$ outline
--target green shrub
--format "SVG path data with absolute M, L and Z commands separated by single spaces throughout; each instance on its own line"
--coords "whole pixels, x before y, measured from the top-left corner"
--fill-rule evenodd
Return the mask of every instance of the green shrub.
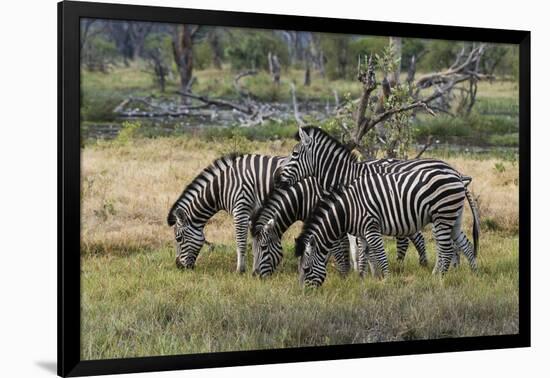
M 132 142 L 132 141 L 137 135 L 141 127 L 141 122 L 136 122 L 127 121 L 123 122 L 122 127 L 113 142 L 118 145 L 123 146 L 128 144 Z
M 226 155 L 235 153 L 240 154 L 247 154 L 253 152 L 252 144 L 247 138 L 236 133 L 229 138 L 218 140 L 219 144 L 216 149 L 219 155 Z
M 504 164 L 502 162 L 498 162 L 494 164 L 494 168 L 498 173 L 502 173 L 505 172 L 506 168 Z
M 497 221 L 492 218 L 488 217 L 487 218 L 483 218 L 481 221 L 481 225 L 482 229 L 489 231 L 497 231 L 501 230 L 501 228 Z
M 359 57 L 369 56 L 382 53 L 389 43 L 389 37 L 381 37 L 373 36 L 371 37 L 366 37 L 360 38 L 351 42 L 350 45 L 351 58 L 357 61 Z M 354 64 L 352 70 L 356 70 L 356 66 Z
M 509 133 L 511 134 L 495 135 L 491 135 L 489 138 L 489 143 L 492 145 L 496 146 L 511 147 L 515 147 L 519 146 L 519 133 Z
M 461 49 L 463 45 L 463 42 L 450 41 L 444 40 L 430 40 L 427 47 L 428 52 L 419 62 L 419 69 L 426 72 L 437 71 L 450 67 L 455 60 L 457 54 Z
M 350 39 L 348 35 L 330 34 L 323 34 L 321 38 L 321 46 L 327 60 L 325 68 L 327 76 L 331 80 L 338 79 L 351 78 L 351 71 L 357 67 L 357 60 L 351 54 Z
M 213 63 L 213 52 L 211 46 L 206 42 L 202 42 L 197 44 L 194 44 L 193 49 L 193 63 L 195 69 L 204 69 L 210 67 Z
M 276 54 L 282 67 L 288 66 L 288 50 L 283 42 L 277 38 L 270 32 L 255 30 L 236 32 L 234 40 L 226 50 L 225 52 L 232 68 L 237 70 L 248 69 L 268 69 L 268 53 Z

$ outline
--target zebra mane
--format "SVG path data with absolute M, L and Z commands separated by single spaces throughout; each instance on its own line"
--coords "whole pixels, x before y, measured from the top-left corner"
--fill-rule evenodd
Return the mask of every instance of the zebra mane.
M 308 218 L 304 223 L 302 230 L 295 242 L 295 256 L 298 257 L 302 256 L 305 250 L 306 243 L 308 242 L 314 228 L 313 225 L 314 221 L 327 210 L 336 199 L 337 197 L 342 195 L 344 191 L 345 187 L 339 187 L 334 189 L 328 194 L 322 198 L 320 200 Z
M 236 153 L 232 153 L 227 155 L 222 156 L 216 159 L 208 166 L 204 169 L 189 183 L 175 202 L 172 206 L 168 214 L 167 221 L 168 225 L 172 226 L 176 223 L 176 219 L 175 210 L 177 209 L 180 202 L 190 188 L 194 187 L 198 180 L 203 177 L 205 173 L 209 173 L 214 175 L 216 170 L 222 169 L 223 165 L 222 163 L 227 164 L 233 163 L 237 158 L 243 155 Z
M 300 257 L 304 255 L 305 247 L 306 247 L 306 243 L 308 240 L 307 235 L 306 235 L 303 230 L 302 233 L 295 240 L 295 255 L 296 257 Z
M 262 205 L 255 208 L 251 214 L 250 217 L 250 226 L 251 232 L 253 236 L 257 236 L 257 232 L 255 231 L 257 226 L 257 223 L 264 207 L 262 202 Z
M 337 149 L 346 151 L 353 160 L 354 162 L 358 162 L 358 158 L 354 151 L 324 130 L 318 127 L 312 126 L 305 126 L 301 128 L 309 135 L 316 139 L 320 138 L 321 139 L 328 139 L 332 144 L 336 145 Z M 300 142 L 299 132 L 296 132 L 294 139 Z

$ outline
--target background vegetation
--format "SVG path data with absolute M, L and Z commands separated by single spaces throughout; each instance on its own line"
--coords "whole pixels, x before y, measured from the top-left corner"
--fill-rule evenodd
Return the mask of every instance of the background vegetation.
M 336 135 L 342 135 L 341 123 L 348 119 L 337 112 L 347 106 L 355 113 L 358 99 L 364 94 L 364 83 L 357 80 L 359 57 L 387 55 L 390 38 L 385 37 L 205 27 L 96 20 L 81 21 L 82 232 L 81 236 L 82 298 L 82 359 L 90 359 L 418 339 L 517 333 L 518 327 L 518 85 L 518 54 L 516 46 L 488 45 L 479 64 L 485 78 L 476 82 L 475 105 L 467 112 L 463 105 L 469 82 L 460 83 L 448 98 L 448 108 L 437 110 L 435 117 L 424 112 L 406 113 L 379 126 L 383 130 L 394 127 L 397 118 L 411 135 L 404 153 L 412 157 L 426 148 L 423 156 L 441 158 L 474 179 L 470 187 L 479 203 L 482 221 L 479 273 L 472 273 L 465 263 L 441 279 L 431 276 L 431 270 L 419 267 L 415 253 L 411 247 L 402 272 L 395 265 L 395 241 L 385 240 L 393 275 L 381 282 L 369 276 L 363 280 L 353 274 L 341 278 L 332 267 L 322 289 L 308 292 L 298 286 L 293 241 L 301 226 L 296 223 L 284 237 L 285 257 L 278 273 L 266 281 L 234 273 L 236 258 L 232 219 L 225 213 L 217 214 L 206 226 L 206 237 L 215 247 L 201 250 L 195 271 L 181 271 L 176 268 L 172 229 L 166 225 L 167 211 L 186 185 L 217 156 L 232 152 L 288 155 L 295 143 L 292 137 L 301 121 L 315 124 Z M 474 43 L 402 38 L 400 56 L 387 62 L 401 65 L 399 81 L 405 85 L 412 63 L 417 78 L 450 68 L 463 48 L 473 49 Z M 260 120 L 228 106 L 205 102 L 204 98 L 252 108 L 267 116 Z M 374 69 L 380 89 L 388 75 L 380 58 Z M 430 267 L 434 262 L 434 242 L 426 229 Z M 437 88 L 420 88 L 420 96 L 430 96 Z M 471 220 L 468 212 L 464 229 L 470 234 Z M 378 91 L 372 99 L 373 109 L 382 96 Z

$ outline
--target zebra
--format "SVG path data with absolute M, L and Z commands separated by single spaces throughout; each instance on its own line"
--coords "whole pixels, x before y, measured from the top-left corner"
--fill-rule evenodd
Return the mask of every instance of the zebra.
M 263 203 L 252 215 L 250 224 L 254 261 L 254 275 L 258 275 L 263 278 L 272 274 L 281 261 L 283 256 L 281 241 L 282 236 L 293 223 L 307 218 L 319 199 L 323 196 L 322 189 L 317 183 L 316 177 L 309 177 L 297 183 L 294 187 L 286 189 L 274 189 Z M 334 247 L 330 254 L 335 257 L 337 270 L 343 275 L 347 274 L 350 270 L 349 247 L 348 237 L 344 236 Z
M 471 180 L 469 176 L 464 176 L 443 161 L 434 159 L 415 159 L 411 160 L 381 159 L 359 162 L 355 154 L 348 148 L 319 127 L 301 127 L 295 137 L 299 142 L 275 173 L 275 184 L 279 187 L 287 187 L 308 176 L 315 176 L 319 178 L 321 186 L 327 190 L 331 191 L 343 185 L 347 185 L 362 175 L 370 175 L 380 173 L 389 173 L 416 170 L 428 170 L 437 169 L 460 176 L 467 186 Z M 474 220 L 473 245 L 461 230 L 454 242 L 456 247 L 464 253 L 468 260 L 472 270 L 477 270 L 476 258 L 478 250 L 478 242 L 480 225 L 477 205 L 470 192 L 466 189 L 465 196 L 472 210 Z M 401 239 L 397 261 L 403 261 L 408 244 L 407 239 Z M 423 238 L 421 234 L 412 236 L 417 240 Z M 458 260 L 459 254 L 454 254 Z
M 454 252 L 452 240 L 456 240 L 459 236 L 465 197 L 465 185 L 462 177 L 444 170 L 434 169 L 381 174 L 363 175 L 350 185 L 333 191 L 328 198 L 319 202 L 296 241 L 296 255 L 300 257 L 300 283 L 319 287 L 324 281 L 326 274 L 327 251 L 344 235 L 348 233 L 365 239 L 369 250 L 369 261 L 373 266 L 373 270 L 383 276 L 388 275 L 388 264 L 381 235 L 406 236 L 418 232 L 428 223 L 432 222 L 437 246 L 437 262 L 432 272 L 443 274 L 448 270 Z
M 309 176 L 287 189 L 276 189 L 272 191 L 262 205 L 251 218 L 251 227 L 254 262 L 254 274 L 258 274 L 262 278 L 272 274 L 282 260 L 283 254 L 281 243 L 282 236 L 293 223 L 299 220 L 306 220 L 320 199 L 329 194 L 318 184 L 318 178 L 314 176 Z M 348 248 L 348 237 L 344 235 L 331 252 L 337 263 L 337 270 L 342 274 L 347 274 L 350 268 Z M 412 240 L 418 249 L 421 262 L 426 260 L 423 240 Z M 365 272 L 364 257 L 360 255 L 358 270 L 362 276 Z M 398 238 L 398 245 L 402 248 L 402 238 Z M 405 241 L 405 249 L 408 242 Z
M 241 155 L 232 154 L 217 159 L 200 173 L 195 178 L 185 189 L 170 209 L 167 219 L 168 225 L 174 227 L 176 246 L 176 265 L 180 268 L 194 268 L 196 259 L 202 246 L 205 242 L 204 229 L 206 222 L 219 211 L 224 210 L 233 216 L 237 248 L 237 272 L 245 272 L 245 260 L 249 221 L 250 216 L 254 209 L 258 207 L 273 188 L 273 179 L 274 173 L 282 161 L 283 157 L 248 154 Z

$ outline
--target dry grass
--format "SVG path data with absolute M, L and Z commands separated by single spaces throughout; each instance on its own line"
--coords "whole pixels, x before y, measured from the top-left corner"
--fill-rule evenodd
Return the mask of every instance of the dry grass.
M 449 162 L 475 179 L 471 187 L 479 197 L 483 219 L 491 219 L 499 227 L 485 228 L 481 241 L 478 274 L 473 274 L 465 263 L 441 279 L 418 265 L 418 259 L 411 247 L 402 272 L 397 272 L 394 240 L 386 240 L 393 275 L 382 282 L 369 277 L 362 281 L 355 275 L 341 278 L 331 265 L 325 285 L 319 290 L 305 291 L 298 285 L 292 239 L 300 229 L 296 225 L 285 237 L 283 244 L 286 255 L 277 273 L 268 280 L 260 280 L 248 274 L 235 274 L 235 245 L 232 221 L 226 214 L 219 213 L 207 224 L 206 237 L 217 244 L 213 251 L 202 250 L 194 271 L 180 271 L 174 264 L 173 234 L 165 219 L 169 208 L 188 182 L 215 158 L 222 145 L 216 142 L 208 143 L 192 137 L 137 140 L 124 144 L 105 142 L 85 147 L 82 152 L 82 244 L 81 359 L 112 358 L 353 343 L 518 333 L 518 262 L 517 211 L 518 207 L 517 166 L 496 159 L 480 160 L 450 157 Z M 250 148 L 259 153 L 284 155 L 289 153 L 294 141 L 251 142 Z M 434 243 L 430 232 L 426 232 L 430 264 L 435 260 Z M 250 252 L 247 266 L 251 266 Z
M 167 212 L 187 184 L 205 167 L 218 156 L 216 151 L 220 150 L 221 144 L 213 142 L 209 143 L 193 137 L 142 139 L 121 146 L 107 142 L 85 147 L 82 152 L 82 250 L 83 254 L 110 253 L 126 254 L 143 248 L 154 249 L 169 245 L 172 241 L 172 231 L 166 224 Z M 495 159 L 477 160 L 462 158 L 448 158 L 448 162 L 462 172 L 474 178 L 471 187 L 480 204 L 482 218 L 490 220 L 491 227 L 514 234 L 518 228 L 518 170 L 516 164 Z M 233 240 L 232 220 L 226 214 L 219 214 L 210 221 L 206 228 L 207 239 L 213 242 L 226 244 Z M 259 153 L 282 155 L 287 155 L 295 142 L 291 140 L 270 142 L 252 142 L 251 149 Z M 468 212 L 466 225 L 470 225 Z

